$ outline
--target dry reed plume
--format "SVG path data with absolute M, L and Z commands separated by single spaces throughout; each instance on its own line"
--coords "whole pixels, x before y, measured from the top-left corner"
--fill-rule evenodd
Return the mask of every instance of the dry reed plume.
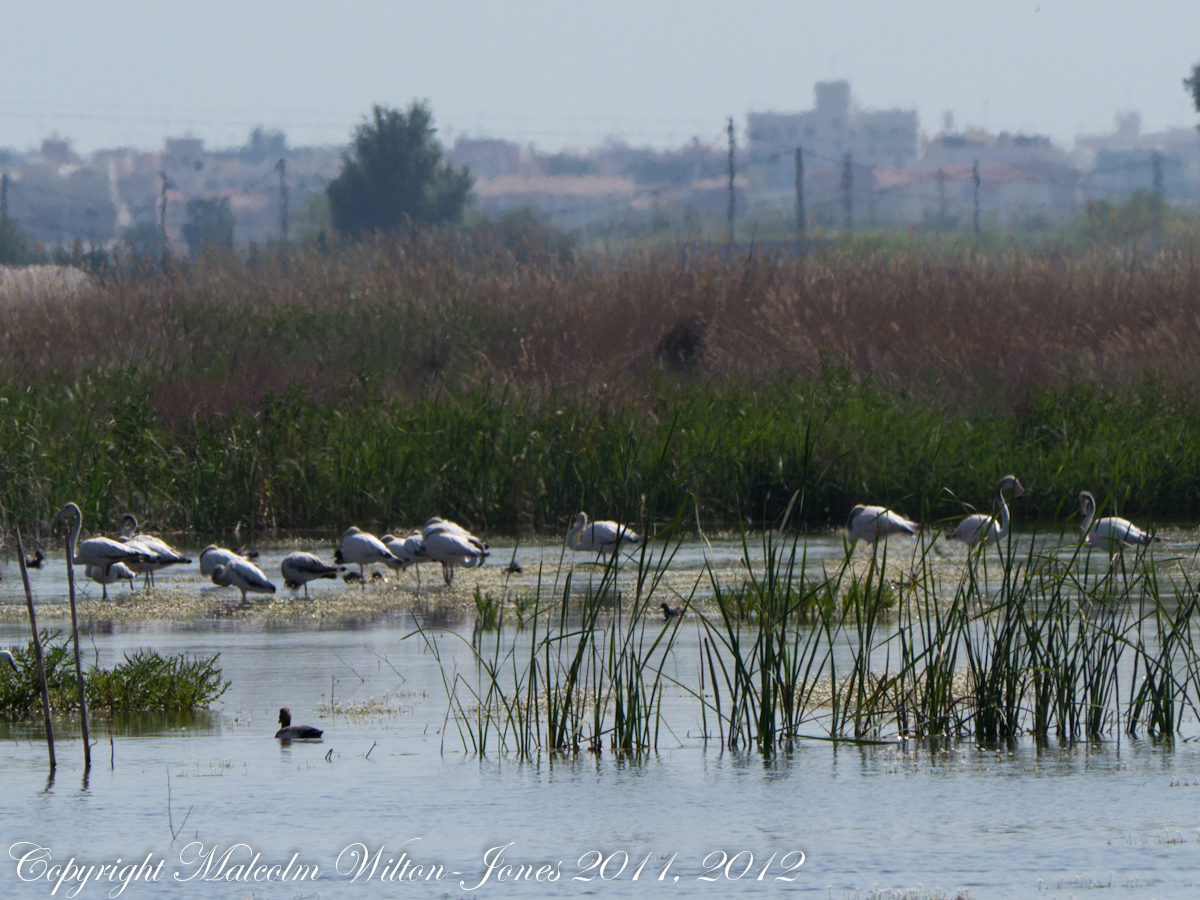
M 988 384 L 1018 403 L 1031 387 L 1074 377 L 1116 386 L 1151 370 L 1170 382 L 1191 376 L 1200 346 L 1200 271 L 1191 255 L 1163 255 L 1150 266 L 1102 256 L 1073 261 L 1020 257 L 944 263 L 912 255 L 866 262 L 839 257 L 799 260 L 748 253 L 727 261 L 712 255 L 654 253 L 572 260 L 551 253 L 510 254 L 444 235 L 320 255 L 314 250 L 284 257 L 211 255 L 185 269 L 141 271 L 118 264 L 93 295 L 8 305 L 0 348 L 9 376 L 22 380 L 132 366 L 151 366 L 159 383 L 155 406 L 167 417 L 257 405 L 264 392 L 298 384 L 319 399 L 335 399 L 341 387 L 357 378 L 377 378 L 384 389 L 411 391 L 434 377 L 453 384 L 488 374 L 563 390 L 636 383 L 650 365 L 714 379 L 758 379 L 781 371 L 809 376 L 831 361 L 900 388 L 917 388 L 932 381 L 942 392 Z

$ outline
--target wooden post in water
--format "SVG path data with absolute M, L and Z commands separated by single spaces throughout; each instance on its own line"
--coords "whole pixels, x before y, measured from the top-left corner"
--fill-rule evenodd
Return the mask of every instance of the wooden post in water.
M 43 657 L 37 625 L 31 590 L 20 532 L 18 527 L 15 531 L 17 550 L 27 603 L 28 614 L 31 626 L 37 671 L 44 715 L 45 730 L 48 748 L 51 779 L 56 771 L 56 760 L 50 709 Z
M 90 742 L 84 681 L 81 666 L 81 660 L 79 646 L 72 553 L 68 550 L 66 556 L 74 654 L 74 661 L 77 681 L 78 699 L 81 721 L 81 731 L 84 749 L 85 765 L 85 773 L 90 770 Z

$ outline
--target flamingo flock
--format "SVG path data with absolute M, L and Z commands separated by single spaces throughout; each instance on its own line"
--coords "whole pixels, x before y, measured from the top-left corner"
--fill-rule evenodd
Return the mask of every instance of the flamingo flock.
M 285 586 L 309 599 L 309 581 L 339 578 L 366 584 L 366 567 L 381 564 L 396 572 L 412 569 L 416 573 L 417 591 L 421 589 L 420 565 L 439 562 L 446 587 L 453 587 L 454 569 L 481 567 L 489 556 L 488 543 L 456 523 L 435 516 L 403 537 L 387 533 L 380 538 L 353 525 L 345 531 L 331 563 L 310 552 L 291 552 L 281 560 L 280 571 Z M 74 565 L 84 566 L 85 576 L 101 585 L 105 600 L 109 584 L 132 583 L 139 574 L 152 587 L 154 573 L 166 567 L 193 563 L 160 538 L 141 533 L 136 516 L 124 515 L 117 538 L 98 536 L 79 541 L 83 515 L 77 505 L 69 502 L 58 512 L 56 520 L 70 522 L 66 549 Z M 199 553 L 199 573 L 219 586 L 237 588 L 245 605 L 250 594 L 275 595 L 277 587 L 255 563 L 258 553 L 209 545 Z M 960 541 L 969 547 L 994 545 L 1009 536 L 1012 522 L 1009 500 L 1022 496 L 1025 490 L 1016 476 L 1006 475 L 997 482 L 993 512 L 968 514 L 944 535 L 947 540 Z M 1079 493 L 1082 542 L 1115 555 L 1123 545 L 1142 546 L 1161 540 L 1127 520 L 1113 516 L 1096 519 L 1098 505 L 1091 491 Z M 640 545 L 645 540 L 629 527 L 610 520 L 592 520 L 581 510 L 566 535 L 564 547 L 576 553 L 595 553 L 604 564 L 624 547 Z M 860 539 L 873 545 L 892 535 L 918 535 L 924 526 L 886 506 L 860 504 L 853 507 L 846 522 L 847 540 L 852 548 Z M 26 561 L 29 568 L 40 567 L 45 558 L 41 551 Z M 662 611 L 670 619 L 678 612 L 669 606 Z M 357 566 L 359 572 L 345 574 L 349 566 Z M 504 571 L 521 572 L 515 564 Z
M 1023 496 L 1024 488 L 1014 475 L 1005 475 L 997 484 L 995 503 L 996 512 L 992 514 L 974 513 L 963 518 L 945 536 L 947 540 L 959 541 L 973 547 L 981 542 L 986 546 L 1004 540 L 1010 532 L 1011 516 L 1005 494 L 1007 490 L 1015 497 Z M 1082 542 L 1090 546 L 1103 547 L 1112 555 L 1119 551 L 1122 545 L 1138 546 L 1160 541 L 1159 537 L 1151 535 L 1128 520 L 1116 517 L 1106 517 L 1094 522 L 1097 509 L 1096 500 L 1091 492 L 1085 490 L 1079 494 L 1080 506 Z M 857 504 L 851 512 L 847 524 L 847 539 L 851 546 L 861 539 L 873 544 L 892 534 L 916 535 L 921 529 L 921 525 L 885 507 Z
M 345 531 L 331 563 L 310 552 L 293 552 L 281 559 L 280 570 L 285 587 L 309 597 L 308 582 L 318 579 L 335 579 L 350 566 L 357 566 L 359 571 L 343 577 L 365 584 L 366 566 L 382 563 L 397 572 L 429 562 L 441 563 L 445 585 L 452 586 L 455 567 L 480 567 L 489 555 L 488 543 L 454 522 L 436 516 L 401 539 L 389 534 L 381 539 L 353 525 Z M 109 585 L 134 581 L 137 575 L 145 575 L 147 588 L 153 585 L 153 573 L 168 566 L 193 563 L 160 538 L 141 533 L 135 516 L 124 515 L 117 538 L 98 536 L 79 542 L 83 514 L 75 503 L 67 503 L 59 512 L 55 521 L 70 521 L 66 550 L 73 564 L 85 567 L 85 576 L 102 586 L 104 600 Z M 250 594 L 275 595 L 277 588 L 255 563 L 258 553 L 209 545 L 199 553 L 199 572 L 218 586 L 237 588 L 245 605 Z M 30 567 L 40 567 L 45 557 L 41 551 L 27 561 Z

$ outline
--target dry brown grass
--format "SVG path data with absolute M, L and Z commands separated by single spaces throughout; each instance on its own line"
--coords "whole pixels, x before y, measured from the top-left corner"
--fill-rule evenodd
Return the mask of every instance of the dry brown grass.
M 899 387 L 918 387 L 932 377 L 940 390 L 994 384 L 1009 398 L 1021 398 L 1031 386 L 1071 376 L 1113 384 L 1128 382 L 1150 369 L 1169 379 L 1189 377 L 1200 349 L 1200 270 L 1191 256 L 1164 256 L 1149 265 L 1096 257 L 1074 261 L 1027 258 L 946 263 L 912 256 L 865 262 L 836 257 L 818 260 L 649 253 L 612 259 L 565 260 L 553 254 L 535 254 L 525 263 L 503 253 L 479 253 L 445 236 L 323 254 L 312 252 L 248 262 L 232 256 L 211 256 L 186 269 L 110 275 L 96 294 L 11 304 L 4 309 L 0 348 L 7 369 L 26 378 L 148 364 L 162 373 L 155 406 L 176 415 L 254 406 L 265 393 L 297 384 L 319 399 L 334 399 L 350 382 L 374 379 L 380 388 L 410 391 L 434 378 L 451 382 L 491 375 L 566 389 L 636 381 L 652 366 L 690 377 L 758 379 L 779 371 L 813 373 L 830 360 Z

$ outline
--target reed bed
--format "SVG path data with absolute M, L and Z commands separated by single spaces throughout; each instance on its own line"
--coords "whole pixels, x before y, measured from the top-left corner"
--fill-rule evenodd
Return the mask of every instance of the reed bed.
M 78 500 L 92 529 L 105 529 L 127 510 L 159 529 L 220 533 L 230 528 L 325 529 L 419 521 L 435 513 L 469 520 L 482 530 L 557 532 L 582 505 L 642 513 L 665 445 L 669 477 L 656 486 L 665 509 L 698 499 L 707 522 L 729 528 L 778 519 L 794 491 L 804 490 L 806 525 L 836 523 L 864 496 L 939 518 L 957 507 L 943 487 L 965 498 L 987 497 L 998 472 L 1017 471 L 1029 490 L 1020 514 L 1052 522 L 1083 487 L 1111 497 L 1121 514 L 1173 518 L 1200 516 L 1200 407 L 1194 389 L 1200 346 L 1200 274 L 1189 246 L 1152 259 L 1098 254 L 1081 258 L 894 255 L 800 259 L 745 253 L 646 252 L 611 258 L 499 248 L 478 235 L 428 234 L 364 246 L 239 257 L 216 253 L 161 269 L 116 259 L 90 295 L 7 305 L 0 313 L 0 518 L 44 535 L 51 512 L 68 499 Z
M 222 680 L 217 655 L 190 657 L 186 654 L 165 657 L 154 651 L 141 649 L 125 655 L 122 661 L 109 670 L 94 665 L 83 675 L 88 714 L 155 713 L 189 712 L 206 709 L 225 692 L 230 683 Z M 11 719 L 31 718 L 42 712 L 32 642 L 27 647 L 12 648 L 17 671 L 6 668 L 0 672 L 0 717 Z M 67 640 L 56 633 L 43 632 L 42 637 L 45 671 L 51 709 L 60 714 L 73 713 L 78 707 L 75 671 Z
M 699 720 L 706 741 L 770 756 L 805 739 L 841 741 L 962 740 L 1001 746 L 1026 737 L 1038 743 L 1120 740 L 1123 735 L 1168 742 L 1200 725 L 1200 598 L 1185 576 L 1164 581 L 1165 566 L 1139 547 L 1100 561 L 1065 537 L 1050 551 L 1043 542 L 1009 540 L 998 549 L 974 550 L 953 584 L 941 584 L 947 571 L 932 560 L 940 534 L 913 540 L 900 577 L 892 581 L 886 544 L 856 565 L 851 547 L 841 562 L 817 576 L 807 564 L 802 534 L 784 529 L 767 532 L 755 566 L 746 540 L 747 575 L 739 585 L 711 578 L 713 601 L 702 605 L 662 590 L 661 576 L 671 557 L 669 546 L 656 558 L 642 551 L 606 567 L 582 600 L 572 598 L 570 572 L 563 583 L 537 591 L 539 612 L 510 633 L 511 622 L 492 605 L 479 611 L 490 617 L 471 640 L 419 625 L 417 633 L 442 664 L 448 723 L 471 753 L 603 752 L 638 757 L 658 749 L 660 738 Z M 609 595 L 619 564 L 635 568 L 635 593 L 614 604 Z M 663 618 L 658 609 L 664 598 L 688 608 L 687 617 Z M 694 623 L 696 639 L 681 650 L 681 623 Z

